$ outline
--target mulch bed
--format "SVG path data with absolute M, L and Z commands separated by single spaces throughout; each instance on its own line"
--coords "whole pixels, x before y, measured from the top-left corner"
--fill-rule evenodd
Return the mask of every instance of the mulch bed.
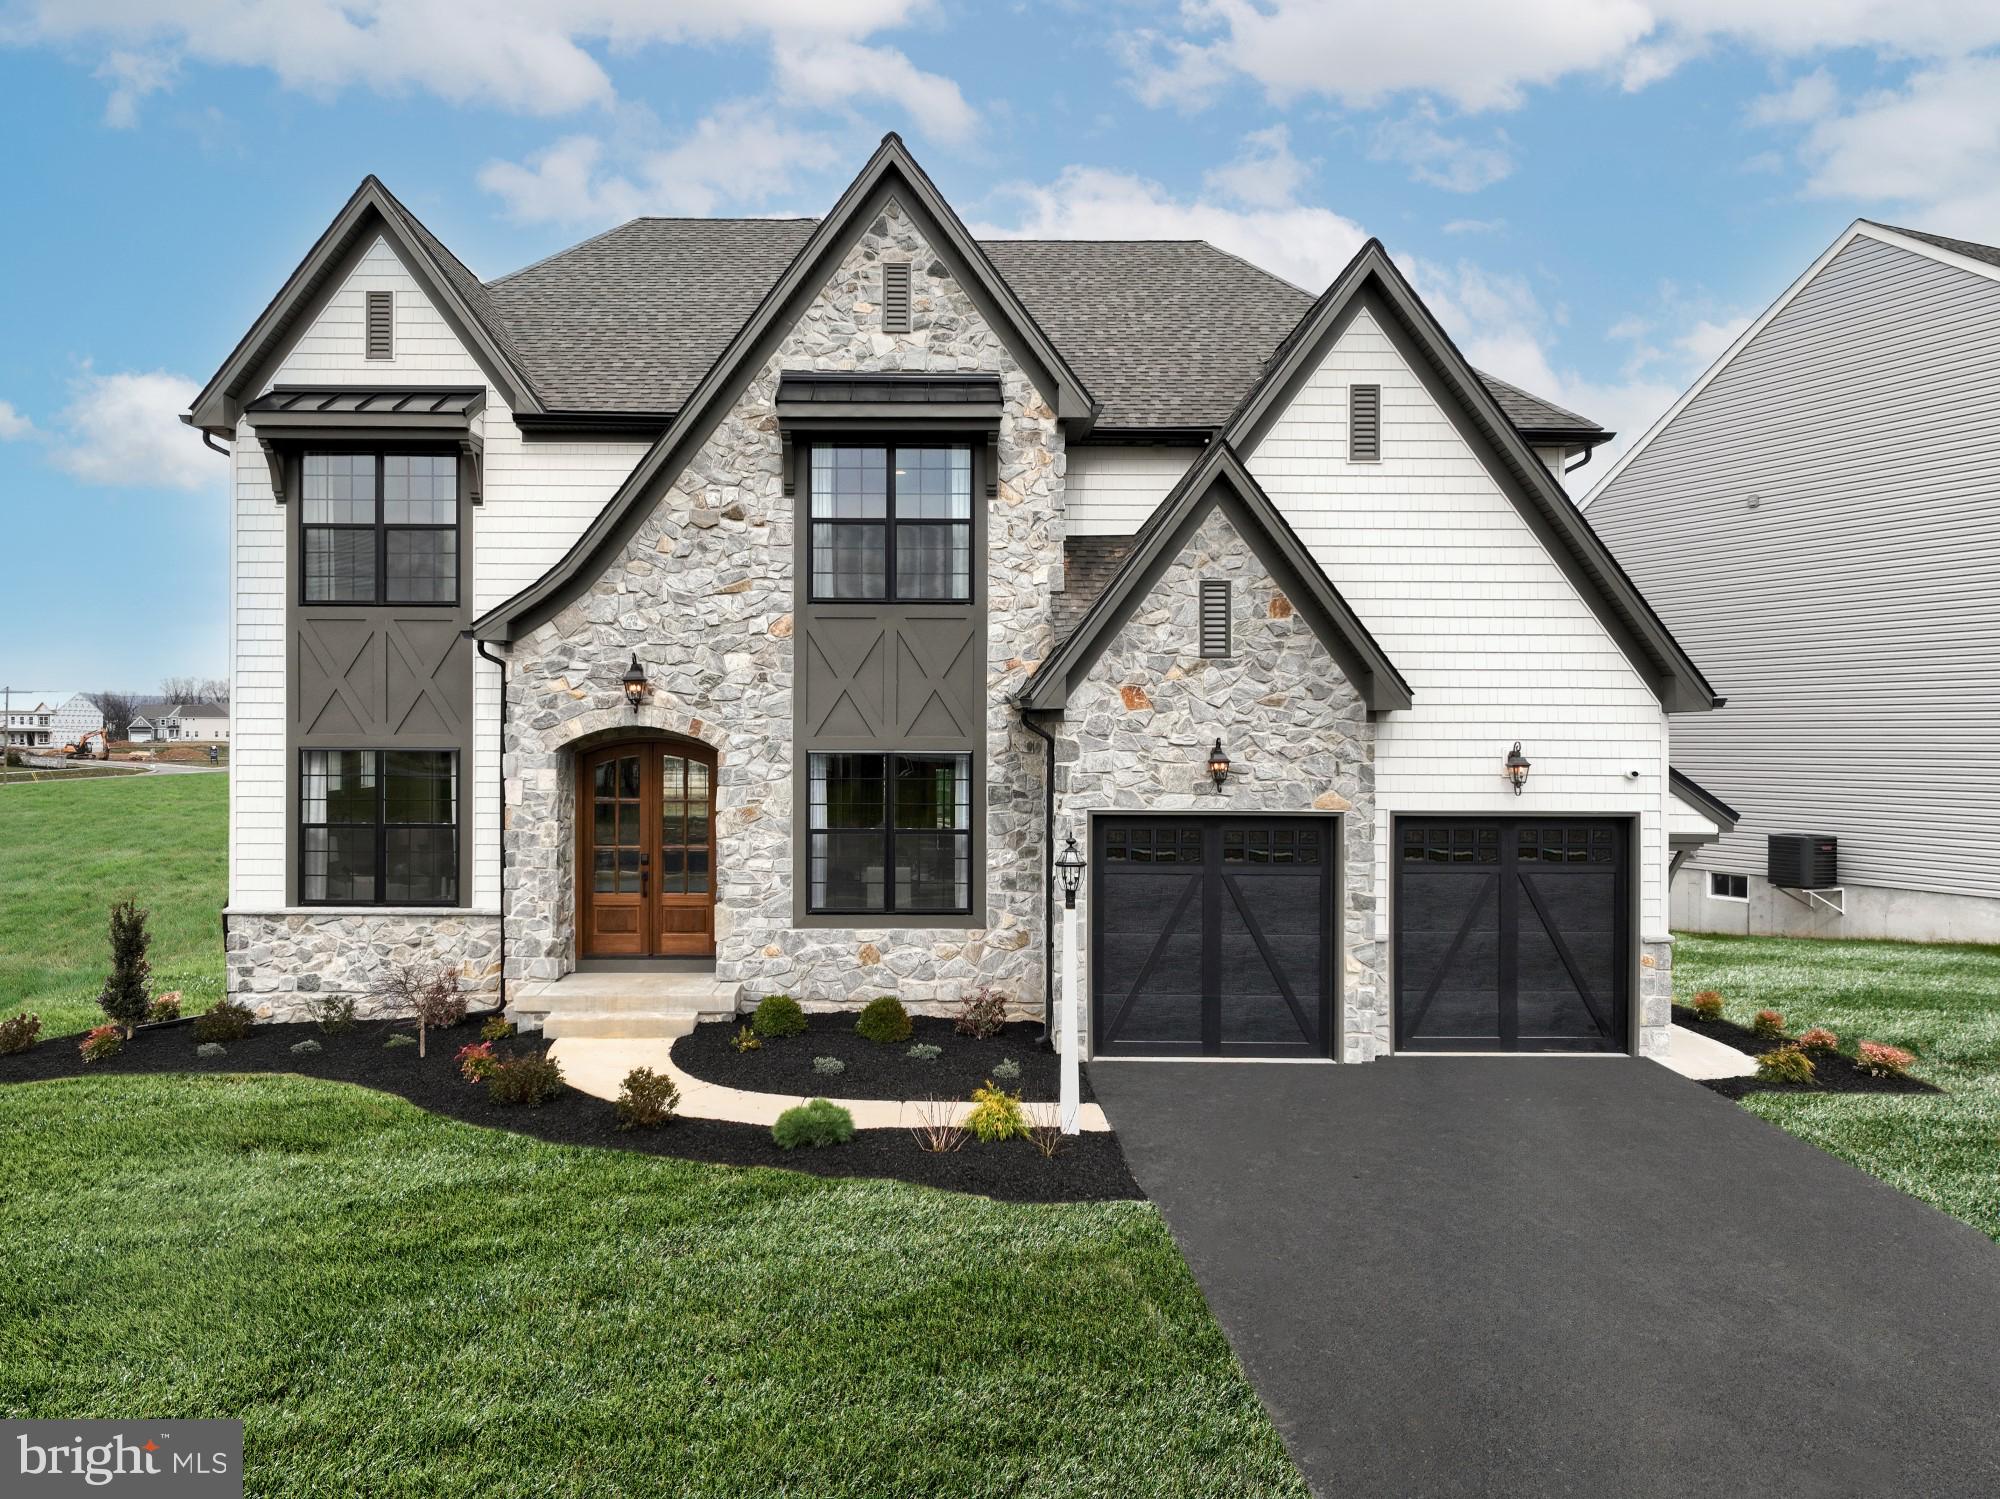
M 1703 1085 L 1727 1097 L 1738 1098 L 1757 1092 L 1803 1093 L 1827 1092 L 1840 1093 L 1934 1094 L 1944 1091 L 1915 1077 L 1882 1077 L 1863 1071 L 1845 1053 L 1816 1051 L 1811 1053 L 1816 1075 L 1815 1084 L 1780 1083 L 1755 1076 L 1703 1080 Z M 1758 1037 L 1748 1029 L 1726 1020 L 1702 1020 L 1693 1010 L 1676 1005 L 1671 1012 L 1674 1023 L 1754 1057 L 1790 1044 L 1788 1038 L 1770 1039 Z
M 1019 1076 L 995 1081 L 1029 1101 L 1054 1101 L 1059 1093 L 1059 1057 L 1037 1045 L 1038 1026 L 1031 1022 L 1008 1024 L 995 1039 L 982 1040 L 956 1034 L 951 1019 L 912 1016 L 913 1033 L 906 1043 L 877 1044 L 856 1034 L 854 1011 L 808 1015 L 808 1029 L 796 1035 L 766 1039 L 756 1051 L 738 1052 L 733 1043 L 742 1022 L 710 1022 L 674 1042 L 671 1054 L 676 1065 L 701 1080 L 741 1090 L 845 1099 L 969 1099 L 972 1090 L 995 1076 L 995 1067 L 1010 1058 L 1021 1068 Z M 823 1075 L 813 1070 L 815 1057 L 838 1057 L 846 1066 L 842 1073 Z M 920 1043 L 939 1046 L 942 1054 L 927 1062 L 908 1057 L 908 1047 Z M 1080 1096 L 1091 1099 L 1087 1077 Z
M 427 1057 L 419 1060 L 414 1047 L 385 1048 L 387 1036 L 408 1026 L 366 1021 L 344 1035 L 324 1036 L 314 1023 L 263 1024 L 215 1058 L 199 1058 L 190 1021 L 142 1027 L 115 1058 L 83 1064 L 76 1036 L 46 1038 L 26 1053 L 0 1057 L 0 1085 L 102 1074 L 287 1073 L 365 1086 L 398 1096 L 430 1112 L 555 1143 L 629 1150 L 721 1165 L 774 1167 L 822 1176 L 886 1178 L 1007 1201 L 1052 1202 L 1143 1198 L 1113 1134 L 1089 1131 L 1066 1141 L 1051 1161 L 1026 1140 L 984 1145 L 972 1140 L 953 1153 L 926 1153 L 905 1129 L 861 1129 L 847 1145 L 781 1151 L 764 1126 L 686 1119 L 652 1130 L 619 1131 L 610 1103 L 567 1087 L 539 1108 L 493 1106 L 484 1087 L 464 1082 L 452 1060 L 460 1047 L 478 1039 L 478 1015 L 459 1027 L 430 1034 Z M 495 1045 L 501 1055 L 539 1049 L 539 1038 L 522 1037 Z M 293 1055 L 289 1047 L 307 1037 L 322 1044 L 320 1054 Z M 811 1034 L 789 1039 L 803 1047 Z

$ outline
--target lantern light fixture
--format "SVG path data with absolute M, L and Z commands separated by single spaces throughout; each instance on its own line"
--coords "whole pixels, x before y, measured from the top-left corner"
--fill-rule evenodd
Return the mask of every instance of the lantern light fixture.
M 646 694 L 647 684 L 645 673 L 634 651 L 630 665 L 621 680 L 626 699 L 635 711 L 639 708 Z
M 1232 765 L 1218 736 L 1214 743 L 1207 761 L 1207 770 L 1215 785 L 1218 795 L 1223 792 Z
M 1064 848 L 1055 860 L 1055 868 L 1061 882 L 1066 910 L 1074 910 L 1086 863 L 1072 833 L 1066 837 Z
M 1521 742 L 1516 740 L 1506 758 L 1504 774 L 1516 796 L 1522 795 L 1531 767 L 1531 762 L 1523 755 Z

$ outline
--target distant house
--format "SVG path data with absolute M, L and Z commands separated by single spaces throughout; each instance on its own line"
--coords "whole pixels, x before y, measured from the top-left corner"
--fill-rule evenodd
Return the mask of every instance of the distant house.
M 51 745 L 53 732 L 52 721 L 54 711 L 48 702 L 41 701 L 31 705 L 12 705 L 6 710 L 5 739 L 7 746 L 17 748 L 39 748 Z
M 52 718 L 53 744 L 77 744 L 85 735 L 100 731 L 105 727 L 104 716 L 95 695 L 77 692 L 53 695 L 51 699 L 56 705 Z
M 1862 221 L 1852 224 L 1616 465 L 1588 502 L 1588 518 L 1671 629 L 1710 671 L 1726 707 L 1674 719 L 1674 763 L 1743 815 L 1739 826 L 1687 858 L 1670 887 L 1673 925 L 1686 930 L 2000 942 L 2000 740 L 1995 734 L 2000 628 L 1993 592 L 2000 573 L 2000 248 Z M 1767 835 L 1798 834 L 1837 839 L 1837 872 L 1823 891 L 1769 878 Z
M 135 743 L 194 742 L 226 741 L 229 736 L 229 710 L 227 704 L 150 702 L 140 705 L 131 720 L 128 738 Z

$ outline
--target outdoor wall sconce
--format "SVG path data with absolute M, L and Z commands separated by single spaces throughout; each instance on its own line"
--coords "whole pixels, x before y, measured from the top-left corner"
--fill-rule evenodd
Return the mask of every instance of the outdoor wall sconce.
M 1232 764 L 1217 737 L 1207 760 L 1207 770 L 1215 785 L 1218 795 L 1223 792 Z
M 1504 774 L 1517 797 L 1523 792 L 1531 767 L 1531 762 L 1523 755 L 1521 742 L 1516 740 L 1506 758 Z
M 645 696 L 647 688 L 646 676 L 634 652 L 630 665 L 621 680 L 626 699 L 635 711 L 639 708 Z
M 1066 839 L 1065 846 L 1055 861 L 1055 867 L 1061 882 L 1066 910 L 1074 910 L 1078 891 L 1085 871 L 1086 863 L 1072 833 Z

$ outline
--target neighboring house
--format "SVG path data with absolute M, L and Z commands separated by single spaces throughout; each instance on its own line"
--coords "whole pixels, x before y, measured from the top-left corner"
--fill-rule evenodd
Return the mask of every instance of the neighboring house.
M 448 960 L 527 1011 L 582 988 L 568 974 L 708 964 L 725 1005 L 782 990 L 819 1005 L 890 993 L 937 1008 L 990 986 L 1033 1015 L 1049 995 L 1054 854 L 1072 834 L 1090 859 L 1080 909 L 1091 1044 L 1101 1052 L 1375 1058 L 1397 1048 L 1663 1050 L 1668 1032 L 1669 711 L 1699 711 L 1713 693 L 1566 499 L 1554 475 L 1611 434 L 1473 370 L 1374 241 L 1318 299 L 1200 242 L 977 242 L 892 135 L 823 220 L 640 220 L 484 284 L 370 177 L 195 401 L 187 420 L 234 450 L 232 638 L 235 714 L 227 985 L 268 1015 L 303 1015 L 320 994 L 374 990 L 386 958 Z M 593 1018 L 596 1033 L 658 1034 L 637 1004 Z M 1533 769 L 1517 789 L 1506 768 L 1516 742 Z
M 56 705 L 52 718 L 53 742 L 59 745 L 79 743 L 85 735 L 102 731 L 105 727 L 104 717 L 95 697 L 90 693 L 76 692 L 56 695 L 51 699 Z
M 1840 236 L 1615 466 L 1588 501 L 1588 517 L 1680 638 L 1712 670 L 1727 707 L 1675 723 L 1675 762 L 1744 814 L 1740 827 L 1689 860 L 1672 884 L 1674 926 L 1705 931 L 2000 942 L 2000 698 L 1994 675 L 2000 632 L 2000 249 L 1859 220 Z M 1768 878 L 1767 838 L 1778 833 L 1837 839 L 1835 889 L 1810 891 Z
M 128 738 L 132 743 L 199 742 L 226 741 L 229 737 L 229 708 L 227 704 L 150 702 L 139 705 L 130 723 Z
M 5 712 L 5 742 L 9 747 L 24 748 L 42 748 L 50 746 L 54 738 L 53 720 L 55 711 L 48 701 L 38 701 L 31 706 L 22 704 L 10 705 Z

